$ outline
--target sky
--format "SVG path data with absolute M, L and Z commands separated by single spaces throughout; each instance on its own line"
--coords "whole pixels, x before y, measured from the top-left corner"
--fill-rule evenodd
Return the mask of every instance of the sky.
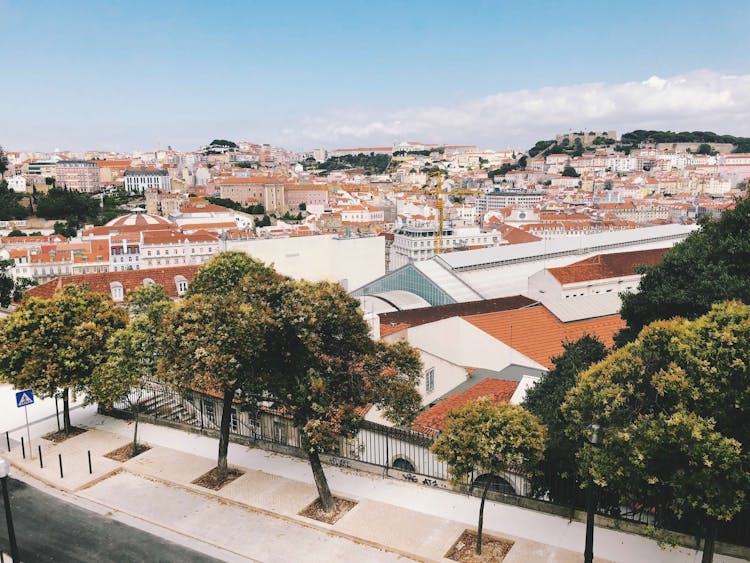
M 0 144 L 8 150 L 145 150 L 163 147 L 192 150 L 217 138 L 276 144 L 294 150 L 382 146 L 403 140 L 453 144 L 476 144 L 486 149 L 527 148 L 536 141 L 570 130 L 639 129 L 707 130 L 750 137 L 750 1 L 635 0 L 411 1 L 173 1 L 109 0 L 105 2 L 0 0 L 0 51 L 4 68 L 0 76 Z

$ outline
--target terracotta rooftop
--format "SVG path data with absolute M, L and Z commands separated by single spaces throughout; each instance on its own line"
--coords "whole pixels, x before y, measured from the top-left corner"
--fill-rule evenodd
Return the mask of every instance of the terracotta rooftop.
M 403 323 L 409 326 L 417 326 L 447 318 L 458 316 L 472 315 L 517 309 L 534 304 L 533 300 L 521 295 L 445 305 L 399 311 L 380 313 L 381 334 L 386 325 L 399 324 Z
M 29 289 L 25 295 L 46 299 L 52 298 L 57 291 L 68 285 L 84 285 L 93 291 L 109 295 L 111 294 L 111 283 L 118 282 L 122 284 L 125 293 L 136 288 L 143 286 L 146 279 L 151 279 L 156 284 L 162 286 L 170 297 L 174 298 L 178 296 L 175 280 L 175 276 L 182 276 L 190 283 L 198 269 L 198 265 L 172 267 L 97 273 L 66 276 L 62 276 L 41 285 Z
M 635 275 L 637 265 L 655 265 L 661 263 L 668 249 L 646 250 L 597 255 L 566 266 L 547 269 L 561 284 L 574 283 Z
M 563 342 L 576 340 L 586 334 L 597 336 L 607 347 L 612 346 L 614 334 L 624 327 L 625 323 L 618 314 L 578 321 L 563 323 L 544 306 L 538 305 L 531 307 L 479 315 L 463 316 L 465 320 L 529 358 L 550 369 L 554 366 L 550 359 L 563 353 Z
M 435 434 L 442 429 L 446 418 L 449 413 L 461 407 L 470 401 L 487 396 L 497 403 L 505 403 L 509 402 L 520 382 L 489 378 L 481 381 L 463 393 L 451 396 L 440 402 L 418 415 L 413 424 L 412 428 L 417 431 L 430 434 Z
M 534 235 L 523 230 L 507 224 L 501 224 L 492 228 L 494 228 L 501 234 L 504 240 L 511 244 L 520 244 L 530 242 L 536 242 L 542 240 L 541 238 Z

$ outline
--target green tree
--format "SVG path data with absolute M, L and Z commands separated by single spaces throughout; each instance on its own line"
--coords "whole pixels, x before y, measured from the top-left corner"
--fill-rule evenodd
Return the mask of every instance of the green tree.
M 713 154 L 713 150 L 710 144 L 705 143 L 701 143 L 703 144 L 700 144 L 695 154 L 702 155 L 709 155 Z
M 77 228 L 69 222 L 58 222 L 60 221 L 54 223 L 53 230 L 53 234 L 58 234 L 66 238 L 72 238 L 77 236 Z
M 63 391 L 63 416 L 65 432 L 69 432 L 71 428 L 69 408 L 69 389 L 87 393 L 93 372 L 106 358 L 105 345 L 110 336 L 117 330 L 124 327 L 127 321 L 127 312 L 114 304 L 110 298 L 82 287 L 70 285 L 50 299 L 27 298 L 23 300 L 14 313 L 0 323 L 0 378 L 10 383 L 18 389 L 32 388 L 39 397 L 52 397 L 59 389 Z
M 29 210 L 20 203 L 20 195 L 9 188 L 5 180 L 0 179 L 0 220 L 5 221 L 17 219 L 24 219 L 30 214 Z
M 476 471 L 492 476 L 500 477 L 509 471 L 532 472 L 541 460 L 545 439 L 545 430 L 536 417 L 521 406 L 495 403 L 486 397 L 469 402 L 459 409 L 448 413 L 441 433 L 431 448 L 437 458 L 449 463 L 452 481 L 457 484 Z M 484 506 L 491 479 L 487 478 L 485 483 L 480 505 L 476 549 L 476 554 L 481 556 Z
M 26 278 L 15 278 L 9 271 L 14 265 L 13 260 L 0 260 L 0 307 L 8 307 L 14 301 L 20 301 L 23 291 L 35 284 L 30 280 Z
M 4 151 L 1 145 L 0 147 L 0 178 L 3 176 L 8 169 L 8 166 L 9 162 L 7 156 Z
M 107 360 L 95 368 L 89 387 L 89 402 L 98 402 L 109 409 L 117 401 L 127 402 L 134 417 L 134 426 L 131 456 L 135 456 L 139 453 L 138 432 L 141 406 L 147 384 L 155 378 L 159 355 L 158 345 L 164 316 L 171 308 L 171 301 L 162 287 L 158 285 L 139 288 L 128 293 L 127 301 L 132 317 L 127 327 L 116 331 L 107 341 Z
M 602 361 L 607 355 L 607 348 L 596 336 L 585 335 L 576 341 L 563 343 L 564 351 L 560 356 L 552 358 L 553 368 L 534 386 L 528 390 L 523 405 L 528 411 L 537 416 L 547 429 L 544 459 L 551 471 L 546 471 L 534 480 L 534 488 L 540 496 L 548 496 L 557 503 L 569 505 L 573 505 L 579 496 L 575 483 L 578 474 L 576 456 L 581 444 L 571 439 L 566 433 L 566 424 L 562 415 L 561 406 L 569 390 L 574 387 L 577 375 L 588 369 L 592 364 Z
M 222 409 L 216 479 L 219 484 L 227 478 L 227 458 L 232 405 L 239 393 L 257 397 L 263 393 L 264 378 L 282 353 L 274 344 L 272 311 L 283 290 L 284 279 L 271 268 L 242 252 L 226 252 L 215 257 L 197 272 L 190 288 L 188 297 L 165 315 L 160 346 L 162 354 L 159 370 L 162 377 L 180 389 L 193 388 L 208 393 L 219 392 L 222 396 Z
M 405 342 L 394 344 L 373 341 L 356 299 L 352 298 L 340 285 L 327 282 L 314 283 L 303 281 L 291 285 L 278 312 L 281 326 L 285 365 L 269 383 L 269 392 L 275 404 L 284 408 L 299 431 L 309 460 L 323 509 L 328 512 L 334 508 L 334 503 L 320 459 L 321 452 L 336 452 L 338 436 L 352 436 L 360 426 L 363 409 L 369 404 L 379 407 L 386 418 L 400 424 L 409 424 L 418 412 L 421 400 L 415 386 L 421 375 L 421 364 L 418 353 Z
M 615 338 L 619 346 L 636 338 L 642 327 L 655 320 L 671 318 L 677 316 L 693 319 L 709 311 L 713 303 L 735 298 L 750 304 L 750 199 L 737 199 L 735 208 L 724 211 L 718 220 L 702 219 L 700 231 L 691 233 L 686 240 L 675 245 L 658 265 L 641 268 L 643 275 L 640 281 L 638 293 L 623 293 L 621 315 L 628 325 Z
M 731 520 L 746 505 L 750 479 L 746 469 L 750 456 L 750 379 L 746 370 L 750 361 L 750 308 L 738 302 L 716 304 L 708 314 L 693 321 L 680 318 L 656 322 L 643 329 L 638 338 L 579 376 L 576 385 L 569 393 L 562 408 L 571 439 L 582 441 L 587 424 L 595 422 L 605 429 L 601 448 L 583 447 L 579 457 L 582 474 L 590 476 L 596 484 L 618 495 L 623 504 L 654 508 L 662 519 L 670 514 L 689 520 L 697 517 L 705 526 L 704 563 L 711 561 L 718 522 Z
M 563 170 L 561 174 L 562 176 L 567 177 L 580 177 L 580 175 L 572 166 L 566 165 Z
M 14 229 L 9 232 L 7 236 L 10 237 L 24 237 L 28 235 L 25 232 L 18 229 Z

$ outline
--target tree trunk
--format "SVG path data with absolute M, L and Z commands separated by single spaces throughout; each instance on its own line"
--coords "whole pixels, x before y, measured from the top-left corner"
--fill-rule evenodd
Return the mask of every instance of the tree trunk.
M 478 525 L 477 538 L 475 550 L 476 554 L 480 556 L 482 552 L 482 543 L 483 521 L 483 515 L 486 497 L 488 492 L 489 487 L 491 483 L 491 478 L 488 478 L 484 488 L 483 493 L 481 498 L 479 514 Z
M 135 457 L 138 453 L 138 434 L 139 412 L 140 409 L 137 406 L 134 411 L 134 431 L 132 449 L 131 453 L 131 457 Z
M 217 469 L 217 480 L 220 484 L 226 479 L 228 470 L 227 458 L 228 452 L 230 423 L 232 403 L 235 393 L 235 389 L 233 388 L 224 392 L 222 412 L 220 427 L 219 446 Z
M 718 528 L 718 521 L 714 518 L 710 518 L 706 527 L 706 536 L 704 542 L 704 546 L 701 563 L 712 563 L 714 554 L 715 544 Z
M 308 456 L 311 467 L 318 492 L 321 506 L 326 513 L 330 512 L 334 509 L 335 505 L 333 497 L 329 487 L 327 481 L 320 459 L 318 452 L 313 448 L 308 446 L 307 450 Z
M 72 426 L 70 417 L 69 402 L 69 389 L 65 388 L 63 391 L 63 419 L 64 431 L 66 435 L 70 433 Z

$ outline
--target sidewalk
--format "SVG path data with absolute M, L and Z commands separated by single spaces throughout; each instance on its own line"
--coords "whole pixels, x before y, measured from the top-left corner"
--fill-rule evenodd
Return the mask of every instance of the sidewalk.
M 419 560 L 439 561 L 465 528 L 475 528 L 480 499 L 329 466 L 326 471 L 333 494 L 357 501 L 357 505 L 332 526 L 297 515 L 317 497 L 309 465 L 301 460 L 231 443 L 229 454 L 230 465 L 244 469 L 245 474 L 216 493 L 190 483 L 215 465 L 217 440 L 147 423 L 139 427 L 141 437 L 152 449 L 122 464 L 101 456 L 126 443 L 132 436 L 132 426 L 123 421 L 97 415 L 93 409 L 83 409 L 74 415 L 74 423 L 94 429 L 56 445 L 42 445 L 46 469 L 39 469 L 38 460 L 22 460 L 16 448 L 8 457 L 16 467 L 55 487 L 76 492 L 78 496 L 185 535 L 209 542 L 220 540 L 220 545 L 229 551 L 262 561 L 307 561 L 339 559 L 388 561 L 403 557 Z M 485 510 L 485 533 L 516 542 L 505 560 L 509 563 L 524 561 L 580 562 L 584 542 L 585 524 L 530 510 L 488 501 Z M 662 561 L 666 563 L 700 561 L 700 553 L 685 548 L 662 550 L 648 538 L 597 527 L 595 535 L 595 551 L 598 561 Z M 62 479 L 49 465 L 58 452 L 62 457 L 66 476 Z M 89 474 L 85 451 L 91 450 L 93 472 Z M 733 558 L 716 555 L 715 562 L 740 562 Z M 40 427 L 31 436 L 45 433 Z

